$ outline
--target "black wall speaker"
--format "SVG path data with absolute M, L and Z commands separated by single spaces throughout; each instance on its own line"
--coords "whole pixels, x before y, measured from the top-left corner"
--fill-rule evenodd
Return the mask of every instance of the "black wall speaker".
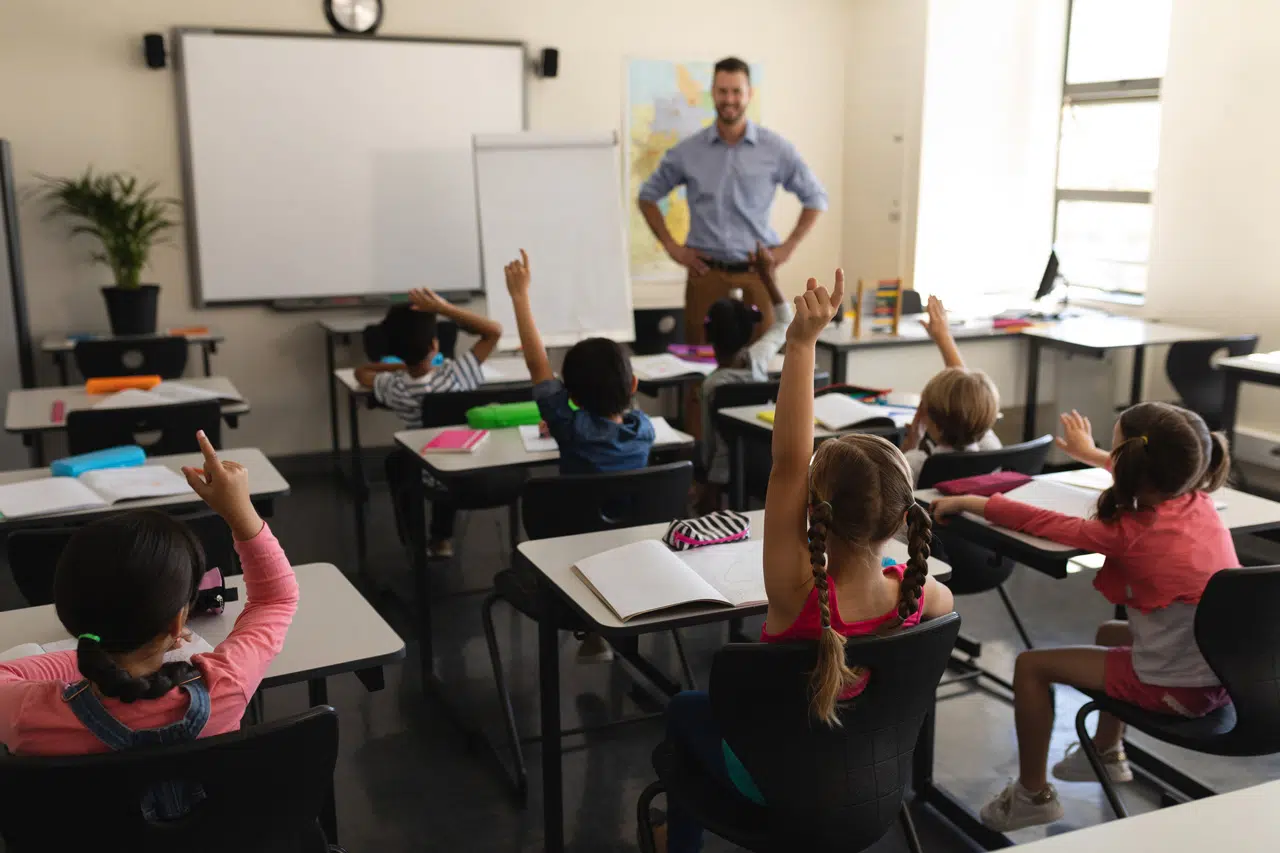
M 559 52 L 557 48 L 544 48 L 541 52 L 540 58 L 536 64 L 537 72 L 540 77 L 547 78 L 554 78 L 558 75 Z
M 154 69 L 162 69 L 166 67 L 166 54 L 163 35 L 156 33 L 149 33 L 144 35 L 143 40 L 144 54 L 147 67 Z

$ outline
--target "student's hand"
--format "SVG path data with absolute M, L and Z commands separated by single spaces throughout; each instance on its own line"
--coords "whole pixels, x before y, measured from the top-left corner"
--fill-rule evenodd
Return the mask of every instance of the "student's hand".
M 778 262 L 776 258 L 776 250 L 771 250 L 759 242 L 757 242 L 755 251 L 748 254 L 748 260 L 763 282 L 773 278 Z
M 1063 430 L 1063 436 L 1055 438 L 1055 442 L 1059 448 L 1076 460 L 1093 465 L 1092 457 L 1096 455 L 1096 448 L 1089 419 L 1075 410 L 1059 415 Z
M 529 260 L 526 251 L 520 248 L 520 259 L 512 261 L 503 268 L 509 294 L 513 299 L 527 297 L 531 280 Z
M 980 516 L 984 515 L 987 498 L 979 496 L 953 496 L 937 498 L 931 503 L 930 510 L 935 519 L 942 522 L 947 518 L 963 512 L 969 512 Z
M 928 318 L 920 320 L 921 325 L 926 329 L 931 339 L 935 341 L 950 339 L 951 335 L 944 305 L 937 297 L 931 295 L 928 300 L 926 312 Z
M 440 313 L 449 307 L 449 303 L 433 291 L 424 287 L 409 291 L 409 299 L 414 310 L 427 313 Z
M 538 425 L 539 429 L 539 437 L 544 439 L 550 437 L 549 427 L 545 421 L 540 421 Z
M 666 248 L 668 255 L 677 263 L 686 268 L 695 275 L 705 274 L 710 269 L 695 249 L 674 243 Z
M 925 416 L 923 407 L 918 407 L 912 421 L 905 434 L 900 449 L 904 452 L 919 448 L 925 433 Z
M 188 466 L 181 469 L 188 483 L 201 499 L 227 522 L 236 540 L 246 541 L 256 536 L 262 530 L 263 522 L 252 505 L 247 471 L 244 466 L 236 462 L 220 460 L 204 432 L 199 431 L 196 436 L 204 458 L 203 469 Z
M 830 294 L 812 278 L 808 280 L 805 293 L 795 298 L 795 315 L 787 331 L 787 341 L 791 343 L 811 345 L 839 310 L 844 296 L 844 274 L 842 268 L 835 271 L 835 284 Z

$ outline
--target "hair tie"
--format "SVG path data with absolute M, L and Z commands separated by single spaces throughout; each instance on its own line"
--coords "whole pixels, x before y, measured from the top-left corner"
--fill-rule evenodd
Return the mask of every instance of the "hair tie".
M 823 501 L 810 505 L 810 514 L 812 514 L 824 506 L 830 511 L 832 510 L 832 506 L 829 501 L 823 500 Z
M 1140 436 L 1140 438 L 1144 447 L 1148 445 L 1148 438 L 1145 434 Z
M 101 640 L 100 636 L 90 633 L 83 633 L 77 636 L 78 641 L 79 640 L 89 639 L 100 644 Z

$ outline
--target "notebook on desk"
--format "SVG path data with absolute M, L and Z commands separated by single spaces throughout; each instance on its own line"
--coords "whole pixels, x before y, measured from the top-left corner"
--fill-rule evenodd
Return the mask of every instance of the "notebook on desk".
M 93 409 L 131 408 L 213 400 L 225 403 L 244 402 L 241 396 L 216 391 L 179 382 L 163 381 L 148 390 L 128 389 L 117 392 L 94 404 Z
M 0 663 L 32 656 L 61 651 L 74 651 L 78 646 L 78 638 L 69 638 L 43 644 L 31 643 L 24 643 L 6 650 L 0 653 Z M 185 641 L 178 647 L 166 652 L 163 659 L 165 663 L 180 661 L 189 661 L 194 655 L 214 652 L 214 647 L 196 632 L 190 632 L 190 639 Z
M 48 477 L 0 486 L 0 517 L 12 519 L 106 507 L 121 501 L 169 496 L 190 493 L 191 489 L 185 478 L 168 468 L 160 465 L 145 465 L 136 467 L 92 470 L 75 477 Z
M 867 404 L 840 393 L 830 393 L 814 399 L 814 417 L 815 423 L 829 430 L 841 430 L 856 426 L 895 426 L 905 419 L 908 424 L 914 416 L 914 409 L 908 414 L 906 408 Z M 772 425 L 776 418 L 776 409 L 767 409 L 757 413 L 757 418 Z

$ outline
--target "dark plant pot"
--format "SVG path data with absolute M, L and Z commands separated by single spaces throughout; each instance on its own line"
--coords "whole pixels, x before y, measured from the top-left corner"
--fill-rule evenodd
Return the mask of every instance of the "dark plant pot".
M 117 336 L 132 335 L 150 335 L 156 332 L 159 285 L 145 284 L 135 289 L 128 289 L 112 286 L 102 288 L 112 333 Z

